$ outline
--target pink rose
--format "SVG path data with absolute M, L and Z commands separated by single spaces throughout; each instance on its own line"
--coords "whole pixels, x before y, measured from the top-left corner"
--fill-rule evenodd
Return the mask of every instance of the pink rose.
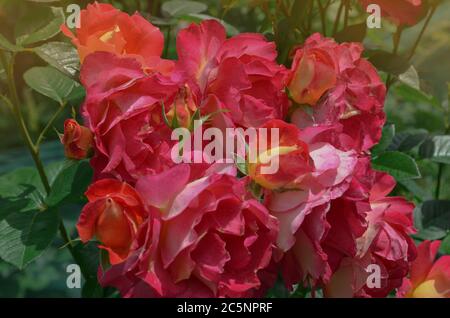
M 148 75 L 143 72 L 138 62 L 130 58 L 121 58 L 107 52 L 98 52 L 89 55 L 86 59 L 81 70 L 81 80 L 87 91 L 87 95 L 82 108 L 82 113 L 85 121 L 95 136 L 95 154 L 91 162 L 94 169 L 95 179 L 106 177 L 115 177 L 133 184 L 140 175 L 157 172 L 174 164 L 170 157 L 170 153 L 172 142 L 170 138 L 171 130 L 165 123 L 162 117 L 162 103 L 170 106 L 179 87 L 172 80 L 156 73 Z
M 331 255 L 333 274 L 330 281 L 326 283 L 324 290 L 327 297 L 386 297 L 393 289 L 398 288 L 409 271 L 410 265 L 416 255 L 415 245 L 410 235 L 416 232 L 413 226 L 413 204 L 400 197 L 386 197 L 396 185 L 393 178 L 387 174 L 370 170 L 369 161 L 361 160 L 355 178 L 359 180 L 360 184 L 354 180 L 350 188 L 343 198 L 338 200 L 342 202 L 338 206 L 332 202 L 330 215 L 334 209 L 336 214 L 342 211 L 343 203 L 365 221 L 363 234 L 359 221 L 355 223 L 349 236 L 342 235 L 344 231 L 338 232 L 338 225 L 331 223 L 331 228 L 335 228 L 335 234 L 330 233 L 322 244 L 332 251 Z M 368 274 L 366 268 L 371 264 L 379 265 L 381 276 L 381 286 L 374 288 L 366 285 Z M 354 194 L 363 193 L 361 189 L 366 188 L 371 186 L 364 198 Z M 341 244 L 345 238 L 350 244 Z M 350 248 L 341 248 L 349 245 Z M 352 238 L 355 243 L 351 244 Z
M 176 67 L 177 72 L 184 74 L 184 79 L 195 97 L 196 104 L 203 114 L 216 113 L 212 121 L 214 126 L 225 127 L 231 126 L 258 127 L 270 118 L 283 118 L 287 112 L 288 101 L 283 91 L 285 82 L 285 68 L 275 62 L 277 54 L 274 42 L 268 42 L 261 34 L 243 33 L 226 40 L 225 28 L 215 20 L 206 20 L 199 24 L 192 24 L 187 28 L 180 31 L 177 38 L 177 49 L 179 60 Z M 217 114 L 218 110 L 223 112 Z
M 179 165 L 160 174 L 140 178 L 136 186 L 153 217 L 141 230 L 135 243 L 131 255 L 126 263 L 112 267 L 101 275 L 100 279 L 103 285 L 111 285 L 120 289 L 123 296 L 182 297 L 246 297 L 254 295 L 261 285 L 258 273 L 268 266 L 271 259 L 278 228 L 276 219 L 271 216 L 265 207 L 256 200 L 249 197 L 243 180 L 238 180 L 233 174 L 234 169 L 217 170 L 217 165 L 209 167 L 198 179 L 198 171 L 195 166 Z
M 290 286 L 303 280 L 308 276 L 314 280 L 318 280 L 331 275 L 330 269 L 325 262 L 327 257 L 320 245 L 321 240 L 325 237 L 329 230 L 329 226 L 326 220 L 327 213 L 330 208 L 330 202 L 340 197 L 348 189 L 357 160 L 355 151 L 345 152 L 337 149 L 327 142 L 311 142 L 309 135 L 302 130 L 298 130 L 300 139 L 308 145 L 311 169 L 298 177 L 297 189 L 291 189 L 283 191 L 266 191 L 264 201 L 271 214 L 275 216 L 280 222 L 280 230 L 277 241 L 277 245 L 284 255 L 281 261 L 283 277 L 287 285 Z
M 363 49 L 359 43 L 350 43 L 338 44 L 331 39 L 325 38 L 316 33 L 306 40 L 304 46 L 298 49 L 302 52 L 307 52 L 311 50 L 318 50 L 335 58 L 337 82 L 333 87 L 326 91 L 312 108 L 310 113 L 307 106 L 296 109 L 292 115 L 292 122 L 301 128 L 318 128 L 323 129 L 328 125 L 330 141 L 339 148 L 345 150 L 354 149 L 358 151 L 366 151 L 379 141 L 381 137 L 381 131 L 385 121 L 385 116 L 383 108 L 386 90 L 375 68 L 366 60 L 360 57 Z

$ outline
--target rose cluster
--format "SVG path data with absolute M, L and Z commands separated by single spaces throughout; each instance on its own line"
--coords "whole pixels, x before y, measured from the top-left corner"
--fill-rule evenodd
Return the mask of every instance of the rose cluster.
M 81 12 L 81 25 L 73 34 L 64 26 L 64 31 L 76 46 L 82 62 L 81 80 L 87 94 L 81 111 L 86 128 L 68 122 L 64 138 L 67 152 L 78 158 L 87 152 L 86 144 L 93 143 L 92 165 L 95 180 L 86 193 L 89 202 L 82 211 L 77 226 L 82 242 L 95 238 L 109 256 L 109 263 L 100 267 L 98 277 L 101 285 L 118 287 L 123 297 L 252 297 L 264 295 L 280 274 L 289 289 L 297 284 L 323 289 L 325 297 L 383 297 L 401 286 L 401 296 L 418 293 L 437 276 L 432 268 L 430 278 L 406 278 L 417 253 L 411 234 L 415 232 L 412 216 L 414 206 L 403 198 L 388 196 L 396 184 L 392 177 L 371 167 L 370 150 L 380 139 L 385 117 L 383 110 L 386 89 L 375 68 L 362 57 L 363 47 L 360 43 L 337 43 L 316 33 L 295 49 L 291 69 L 278 64 L 275 44 L 259 34 L 243 33 L 227 39 L 224 27 L 217 21 L 207 20 L 178 31 L 176 43 L 178 59 L 174 61 L 161 58 L 165 40 L 160 30 L 137 14 L 130 16 L 106 4 L 94 3 Z M 191 129 L 194 118 L 203 118 L 206 126 L 223 130 L 227 128 L 278 128 L 280 141 L 276 147 L 257 154 L 257 161 L 246 164 L 246 173 L 239 172 L 233 163 L 175 163 L 170 156 L 174 142 L 170 136 L 175 126 Z M 279 168 L 275 174 L 263 174 L 264 158 L 276 152 Z M 366 284 L 371 263 L 380 269 L 381 284 L 375 288 Z M 426 280 L 416 291 L 407 291 Z

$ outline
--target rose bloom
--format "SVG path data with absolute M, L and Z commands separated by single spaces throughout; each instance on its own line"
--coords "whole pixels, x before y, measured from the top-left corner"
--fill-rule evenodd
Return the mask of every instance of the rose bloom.
M 64 124 L 64 134 L 60 138 L 61 142 L 64 146 L 65 156 L 70 159 L 74 159 L 78 160 L 86 158 L 92 148 L 93 140 L 93 134 L 87 127 L 81 126 L 73 119 L 67 119 Z
M 435 260 L 441 243 L 440 241 L 423 241 L 418 247 L 418 255 L 416 259 L 412 264 L 409 278 L 404 278 L 403 282 L 397 293 L 397 297 L 428 298 L 450 298 L 450 255 L 445 255 Z
M 414 205 L 403 198 L 387 196 L 396 185 L 395 180 L 390 176 L 384 173 L 371 170 L 369 158 L 361 158 L 356 168 L 355 176 L 350 187 L 343 197 L 331 203 L 331 207 L 327 217 L 330 229 L 327 236 L 323 238 L 321 246 L 328 256 L 328 263 L 333 273 L 329 281 L 324 282 L 324 296 L 329 297 L 386 297 L 391 291 L 400 286 L 404 277 L 408 274 L 411 263 L 416 258 L 416 248 L 410 235 L 416 233 L 413 224 L 413 215 Z M 367 285 L 367 279 L 369 274 L 366 270 L 370 264 L 379 265 L 381 277 L 380 287 L 371 287 Z M 341 217 L 342 211 L 347 211 L 347 222 L 343 222 Z
M 336 81 L 335 85 L 320 82 L 312 83 L 313 88 L 303 85 L 298 86 L 291 83 L 290 94 L 294 96 L 301 94 L 306 88 L 306 94 L 313 94 L 307 92 L 321 92 L 321 97 L 314 93 L 316 102 L 313 106 L 304 105 L 296 109 L 291 116 L 291 121 L 300 128 L 312 128 L 323 130 L 328 127 L 329 142 L 340 149 L 345 150 L 353 149 L 359 151 L 366 151 L 379 141 L 385 120 L 383 109 L 386 90 L 375 68 L 366 60 L 360 57 L 363 49 L 360 43 L 348 43 L 338 44 L 331 39 L 325 38 L 317 33 L 307 39 L 304 45 L 297 49 L 296 56 L 308 56 L 310 51 L 319 52 L 324 56 L 332 56 L 335 61 Z M 328 73 L 332 70 L 331 66 L 325 69 L 322 60 L 310 58 L 307 62 L 312 65 L 304 70 L 310 72 L 321 72 Z M 301 76 L 300 70 L 293 68 L 290 76 Z M 327 78 L 331 75 L 324 75 L 318 78 Z M 307 78 L 313 76 L 307 74 Z M 299 93 L 295 89 L 300 89 Z
M 284 189 L 297 188 L 306 174 L 311 171 L 309 152 L 307 144 L 300 140 L 301 133 L 297 127 L 280 120 L 273 119 L 259 128 L 266 129 L 267 134 L 259 135 L 257 139 L 258 145 L 258 149 L 252 150 L 259 153 L 248 163 L 248 173 L 250 178 L 260 185 L 267 189 Z M 271 140 L 276 137 L 272 135 L 272 129 L 278 129 L 277 136 L 279 140 L 275 140 L 275 145 Z M 267 139 L 267 149 L 261 149 L 261 138 Z M 268 169 L 272 165 L 278 171 L 266 172 L 263 169 Z M 256 149 L 257 144 L 249 146 Z
M 160 58 L 163 51 L 164 43 L 164 38 L 160 30 L 137 13 L 132 16 L 118 10 L 109 4 L 101 4 L 96 2 L 92 4 L 88 4 L 87 9 L 80 11 L 80 26 L 75 29 L 76 35 L 71 32 L 65 24 L 61 27 L 64 34 L 72 39 L 73 44 L 77 47 L 81 63 L 84 63 L 85 57 L 94 52 L 103 51 L 135 58 L 144 66 L 147 71 L 159 71 L 163 73 L 169 73 L 173 68 L 173 62 L 168 60 L 164 60 Z
M 305 45 L 304 49 L 300 49 L 296 50 L 288 82 L 288 88 L 291 96 L 294 101 L 299 104 L 307 104 L 314 106 L 326 91 L 335 86 L 338 72 L 335 60 L 333 56 L 333 52 L 317 47 L 309 47 Z
M 220 23 L 214 20 L 206 20 L 198 24 L 192 24 L 187 28 L 180 31 L 177 37 L 177 50 L 179 59 L 176 66 L 176 71 L 183 75 L 183 80 L 190 90 L 196 106 L 200 111 L 202 115 L 215 114 L 211 119 L 211 125 L 219 128 L 240 126 L 245 127 L 258 127 L 269 119 L 276 118 L 284 118 L 287 112 L 288 101 L 284 92 L 285 80 L 285 67 L 276 63 L 277 52 L 274 42 L 268 42 L 261 34 L 247 33 L 240 34 L 227 39 L 225 29 Z
M 95 136 L 95 154 L 91 162 L 94 172 L 94 179 L 115 177 L 133 184 L 139 176 L 160 171 L 174 164 L 170 156 L 171 144 L 171 130 L 165 123 L 162 116 L 162 104 L 171 106 L 179 88 L 174 81 L 157 73 L 146 74 L 135 59 L 119 57 L 111 53 L 103 52 L 98 52 L 88 55 L 81 69 L 81 81 L 86 89 L 86 98 L 82 106 L 82 114 L 85 121 Z
M 331 201 L 340 197 L 348 189 L 357 160 L 355 151 L 345 152 L 337 149 L 327 142 L 311 142 L 311 136 L 303 130 L 299 129 L 293 125 L 274 120 L 266 125 L 280 128 L 280 145 L 294 148 L 302 145 L 303 149 L 297 154 L 292 150 L 293 157 L 288 150 L 280 155 L 280 171 L 274 175 L 262 175 L 254 177 L 251 168 L 249 176 L 266 188 L 264 192 L 264 203 L 272 215 L 276 217 L 281 225 L 277 241 L 277 246 L 283 255 L 276 254 L 275 260 L 278 266 L 282 269 L 284 281 L 288 287 L 300 282 L 308 276 L 315 280 L 321 278 L 326 272 L 329 277 L 332 273 L 313 258 L 324 256 L 315 246 L 320 243 L 320 239 L 326 234 L 327 226 L 325 219 Z M 312 236 L 311 240 L 306 239 L 308 235 Z M 276 185 L 282 185 L 278 189 Z M 265 182 L 260 182 L 261 178 Z
M 100 273 L 100 281 L 103 286 L 113 286 L 119 289 L 124 297 L 250 297 L 262 286 L 258 273 L 267 266 L 271 259 L 278 228 L 276 219 L 271 216 L 265 207 L 256 200 L 250 197 L 245 187 L 245 181 L 235 178 L 235 168 L 218 169 L 216 164 L 203 172 L 193 165 L 181 164 L 159 174 L 140 178 L 136 186 L 152 216 L 141 229 L 133 246 L 133 250 L 126 262 L 114 266 Z
M 128 256 L 130 247 L 140 225 L 147 216 L 139 194 L 129 185 L 113 179 L 103 179 L 92 184 L 88 189 L 86 193 L 89 203 L 83 208 L 77 224 L 77 229 L 80 237 L 83 242 L 87 242 L 95 236 L 101 243 L 99 247 L 108 251 L 110 263 L 114 264 L 122 262 Z
M 387 17 L 395 23 L 399 25 L 406 25 L 411 26 L 417 24 L 424 15 L 425 11 L 424 9 L 425 5 L 423 0 L 394 0 L 396 1 L 388 0 L 359 0 L 364 9 L 367 8 L 368 5 L 373 4 L 379 5 L 382 11 L 382 15 Z

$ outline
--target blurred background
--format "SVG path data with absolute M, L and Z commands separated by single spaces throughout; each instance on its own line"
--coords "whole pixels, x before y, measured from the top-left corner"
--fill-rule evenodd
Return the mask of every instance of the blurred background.
M 312 26 L 311 32 L 321 30 L 319 12 L 312 11 L 305 15 L 292 4 L 298 1 L 260 0 L 223 0 L 197 1 L 186 6 L 188 1 L 129 0 L 119 1 L 103 1 L 131 14 L 138 11 L 163 31 L 167 40 L 166 57 L 176 59 L 175 38 L 178 30 L 190 23 L 213 17 L 223 22 L 229 35 L 244 32 L 262 32 L 268 39 L 276 41 L 280 52 L 279 62 L 289 65 L 289 48 L 302 42 L 308 34 L 294 34 L 292 28 L 283 33 L 283 27 L 288 15 L 291 21 L 309 19 Z M 412 61 L 418 73 L 423 94 L 419 94 L 406 85 L 399 84 L 392 87 L 387 98 L 385 109 L 387 113 L 388 123 L 395 125 L 397 143 L 405 139 L 410 132 L 423 137 L 423 141 L 430 136 L 445 133 L 446 127 L 442 107 L 448 107 L 448 89 L 447 84 L 450 80 L 449 42 L 450 26 L 450 1 L 442 1 L 427 29 Z M 22 271 L 0 260 L 0 297 L 78 297 L 82 295 L 80 289 L 67 289 L 66 284 L 66 267 L 73 261 L 66 248 L 61 248 L 64 242 L 56 240 L 42 256 Z M 50 22 L 49 5 L 64 8 L 76 2 L 82 8 L 92 1 L 76 0 L 0 0 L 0 33 L 10 41 L 32 30 L 37 30 Z M 34 54 L 22 51 L 17 57 L 15 79 L 22 103 L 22 111 L 33 138 L 38 135 L 58 107 L 57 103 L 34 91 L 25 84 L 22 74 L 32 66 L 47 65 L 44 61 Z M 34 165 L 18 132 L 10 111 L 0 101 L 0 176 L 17 168 Z M 422 175 L 421 179 L 400 184 L 395 191 L 415 200 L 425 200 L 433 197 L 439 166 L 420 157 L 417 143 L 405 150 L 416 159 Z M 83 99 L 82 88 L 69 99 L 69 106 L 59 118 L 43 144 L 41 154 L 43 161 L 47 164 L 65 158 L 56 132 L 64 130 L 62 126 L 65 119 L 78 112 Z M 380 49 L 392 52 L 392 36 L 396 27 L 383 19 L 382 29 L 368 29 L 363 43 L 368 50 Z M 423 22 L 405 30 L 401 41 L 399 53 L 411 47 L 423 26 Z M 67 229 L 73 229 L 81 206 L 69 205 L 62 210 Z M 356 3 L 349 13 L 352 25 L 364 22 L 367 15 Z M 330 0 L 326 25 L 331 29 L 340 4 L 339 0 Z M 441 198 L 450 198 L 450 169 L 443 170 Z M 0 93 L 7 92 L 5 71 L 0 67 Z M 56 34 L 51 40 L 69 42 L 62 34 Z M 278 32 L 274 32 L 274 24 Z

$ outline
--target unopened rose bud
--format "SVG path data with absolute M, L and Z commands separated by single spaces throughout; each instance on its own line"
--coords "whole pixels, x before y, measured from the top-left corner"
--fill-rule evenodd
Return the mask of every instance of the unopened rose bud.
M 76 121 L 72 119 L 67 119 L 64 124 L 64 134 L 60 138 L 65 150 L 65 155 L 67 158 L 79 160 L 87 157 L 92 147 L 93 141 L 93 135 L 91 131 L 87 128 L 79 125 Z

